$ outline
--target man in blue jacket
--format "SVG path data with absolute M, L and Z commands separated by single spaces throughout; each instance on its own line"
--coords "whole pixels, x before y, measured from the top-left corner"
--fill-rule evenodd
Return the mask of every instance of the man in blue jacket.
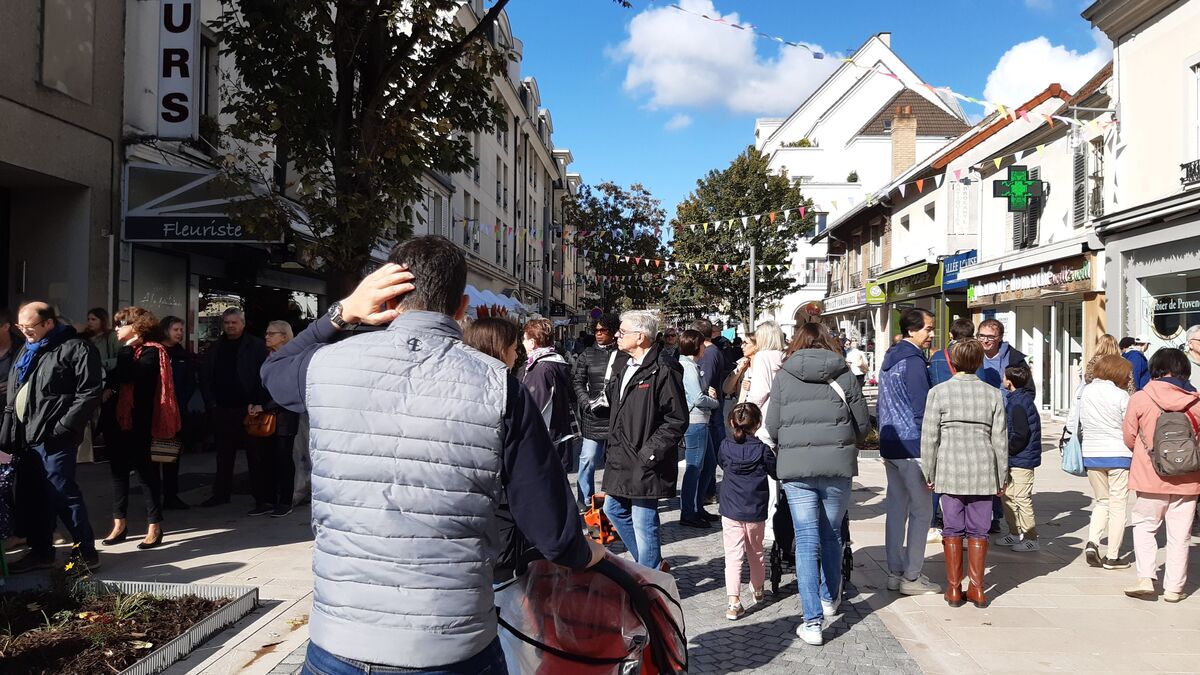
M 1133 368 L 1132 379 L 1138 392 L 1151 380 L 1148 363 L 1145 353 L 1149 345 L 1148 341 L 1143 337 L 1123 337 L 1119 344 L 1123 357 L 1130 361 Z
M 881 369 L 877 408 L 880 428 L 880 449 L 887 473 L 885 544 L 888 567 L 888 589 L 910 595 L 940 593 L 942 589 L 922 574 L 927 533 L 932 519 L 932 502 L 920 461 L 921 428 L 930 384 L 924 351 L 931 345 L 935 328 L 933 315 L 925 309 L 911 308 L 901 313 L 899 323 L 902 339 L 886 352 Z

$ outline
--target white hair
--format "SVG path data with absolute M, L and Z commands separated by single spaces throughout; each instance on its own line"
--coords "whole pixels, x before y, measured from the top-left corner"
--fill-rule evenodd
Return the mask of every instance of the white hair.
M 273 320 L 267 326 L 268 330 L 275 330 L 283 333 L 286 339 L 285 342 L 291 341 L 294 337 L 293 329 L 288 321 L 278 320 Z
M 623 323 L 627 322 L 632 325 L 634 329 L 641 332 L 644 338 L 653 341 L 657 335 L 659 319 L 656 313 L 648 310 L 632 310 L 621 313 L 620 320 Z
M 1191 340 L 1196 334 L 1200 333 L 1200 324 L 1196 324 L 1188 328 L 1186 332 L 1186 339 Z
M 762 351 L 783 351 L 785 347 L 784 333 L 778 323 L 769 320 L 759 323 L 754 333 L 755 344 L 758 349 Z

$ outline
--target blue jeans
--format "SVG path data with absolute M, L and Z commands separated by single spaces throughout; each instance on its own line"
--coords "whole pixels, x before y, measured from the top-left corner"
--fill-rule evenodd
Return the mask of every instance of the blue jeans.
M 709 447 L 709 431 L 707 423 L 691 423 L 685 433 L 684 439 L 685 445 L 685 468 L 680 495 L 681 509 L 681 519 L 694 519 L 702 509 L 703 501 L 699 490 L 702 470 Z
M 54 555 L 53 534 L 56 519 L 61 519 L 68 529 L 75 544 L 79 546 L 81 553 L 90 554 L 95 552 L 95 539 L 82 493 L 76 481 L 77 446 L 57 448 L 39 445 L 31 447 L 18 465 L 18 485 L 19 499 L 31 507 L 25 510 L 28 516 L 25 520 L 27 543 L 34 554 L 47 557 Z
M 722 406 L 711 414 L 708 426 L 710 442 L 705 454 L 705 461 L 701 470 L 701 476 L 699 494 L 702 500 L 716 495 L 716 481 L 717 453 L 722 442 L 726 437 L 726 428 Z
M 841 590 L 841 569 L 843 548 L 841 525 L 847 510 L 851 489 L 851 479 L 838 477 L 814 477 L 801 480 L 789 480 L 782 483 L 794 524 L 796 553 L 796 572 L 804 622 L 823 619 L 821 600 L 832 602 Z
M 458 663 L 422 670 L 373 664 L 337 656 L 327 651 L 310 641 L 307 648 L 305 661 L 302 671 L 302 675 L 398 675 L 402 673 L 408 675 L 508 675 L 508 670 L 498 636 L 486 648 L 476 655 Z
M 580 452 L 578 478 L 578 494 L 584 508 L 589 508 L 591 504 L 591 499 L 595 492 L 595 470 L 604 465 L 605 441 L 583 438 Z
M 662 561 L 659 528 L 658 499 L 638 499 L 619 497 L 608 495 L 605 500 L 605 512 L 620 538 L 635 561 L 648 568 L 657 569 Z

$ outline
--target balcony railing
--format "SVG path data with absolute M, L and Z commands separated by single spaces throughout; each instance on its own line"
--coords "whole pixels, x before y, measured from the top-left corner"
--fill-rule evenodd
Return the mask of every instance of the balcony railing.
M 862 287 L 862 272 L 857 272 L 850 275 L 849 289 L 857 289 Z
M 1182 173 L 1180 180 L 1184 187 L 1200 183 L 1200 158 L 1187 163 L 1180 165 Z
M 883 268 L 882 264 L 878 264 L 868 267 L 868 279 L 873 280 L 878 278 L 882 274 Z
M 844 285 L 841 279 L 832 279 L 829 283 L 828 291 L 829 295 L 836 295 L 842 293 L 844 289 L 843 287 Z

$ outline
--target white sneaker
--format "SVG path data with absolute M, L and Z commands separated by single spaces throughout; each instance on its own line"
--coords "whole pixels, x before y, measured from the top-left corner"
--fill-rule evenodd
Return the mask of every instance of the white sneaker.
M 941 530 L 934 528 L 930 528 L 927 537 L 927 543 L 932 544 L 938 544 L 943 542 L 943 536 Z
M 1010 534 L 1003 535 L 996 543 L 995 545 L 1012 547 L 1021 542 L 1020 535 Z
M 1040 548 L 1038 541 L 1025 539 L 1013 545 L 1012 550 L 1016 552 L 1031 552 L 1038 551 Z
M 806 643 L 813 646 L 819 646 L 823 645 L 822 625 L 818 620 L 813 622 L 805 623 L 797 627 L 796 634 Z
M 932 582 L 925 575 L 920 575 L 916 580 L 902 580 L 899 588 L 899 592 L 904 595 L 913 595 L 934 594 L 941 593 L 942 590 L 940 586 Z
M 822 610 L 825 620 L 831 620 L 836 616 L 840 607 L 840 600 L 831 602 L 822 599 L 821 602 Z
M 889 573 L 887 580 L 887 589 L 890 591 L 899 591 L 904 578 L 899 575 L 894 575 Z

